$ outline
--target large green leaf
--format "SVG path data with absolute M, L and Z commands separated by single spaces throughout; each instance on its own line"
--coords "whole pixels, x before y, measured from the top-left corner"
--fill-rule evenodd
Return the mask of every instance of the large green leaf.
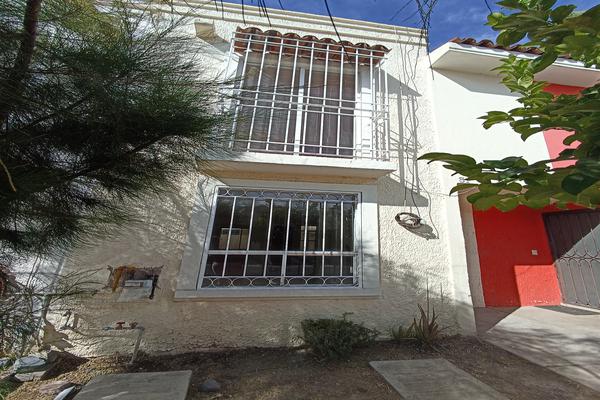
M 572 12 L 576 9 L 576 5 L 565 5 L 555 8 L 550 14 L 551 19 L 555 23 L 561 23 L 567 17 L 572 14 Z
M 597 182 L 597 178 L 578 172 L 566 176 L 561 185 L 564 190 L 569 193 L 574 194 L 578 194 L 584 190 L 591 186 Z

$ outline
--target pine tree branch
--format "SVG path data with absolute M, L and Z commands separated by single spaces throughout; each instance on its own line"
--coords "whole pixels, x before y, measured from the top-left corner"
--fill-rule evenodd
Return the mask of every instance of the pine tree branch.
M 17 192 L 17 190 L 12 179 L 12 177 L 7 167 L 0 157 L 0 165 L 4 171 L 7 177 L 9 185 L 13 191 L 13 192 Z

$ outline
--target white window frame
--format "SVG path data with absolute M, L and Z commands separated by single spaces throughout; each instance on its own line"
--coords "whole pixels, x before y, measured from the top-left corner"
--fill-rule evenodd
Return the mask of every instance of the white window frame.
M 296 182 L 244 180 L 240 179 L 221 179 L 209 178 L 199 184 L 197 196 L 192 212 L 175 295 L 175 299 L 246 298 L 332 297 L 380 297 L 379 235 L 378 222 L 377 185 L 352 185 Z M 211 218 L 216 203 L 218 187 L 232 187 L 259 188 L 267 190 L 336 192 L 347 193 L 360 193 L 360 198 L 355 211 L 355 242 L 360 274 L 358 286 L 292 286 L 273 287 L 263 288 L 246 286 L 218 288 L 213 287 L 205 288 L 201 287 L 210 238 Z

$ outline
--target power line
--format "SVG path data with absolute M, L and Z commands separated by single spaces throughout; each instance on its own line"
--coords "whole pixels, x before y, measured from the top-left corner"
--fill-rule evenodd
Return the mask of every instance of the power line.
M 411 4 L 412 4 L 413 0 L 408 0 L 404 5 L 399 8 L 396 12 L 389 20 L 389 21 L 393 21 L 400 13 L 401 12 L 407 7 Z
M 484 0 L 484 2 L 488 9 L 490 13 L 493 13 L 493 11 L 489 4 L 488 0 Z

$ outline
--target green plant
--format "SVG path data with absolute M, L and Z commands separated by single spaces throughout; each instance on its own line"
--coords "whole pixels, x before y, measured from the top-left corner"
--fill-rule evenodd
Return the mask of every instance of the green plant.
M 394 341 L 414 340 L 420 344 L 431 347 L 436 342 L 442 338 L 442 333 L 445 328 L 440 326 L 438 322 L 438 316 L 435 311 L 435 307 L 431 305 L 430 298 L 429 287 L 427 287 L 426 294 L 426 308 L 424 308 L 418 303 L 419 318 L 413 318 L 413 322 L 406 328 L 401 324 L 397 329 L 391 328 L 391 335 Z M 440 295 L 443 300 L 443 292 L 440 290 Z
M 309 319 L 301 321 L 301 326 L 303 333 L 302 339 L 315 356 L 321 359 L 330 361 L 335 360 L 347 359 L 355 348 L 367 346 L 373 342 L 380 333 L 376 330 L 367 328 L 360 324 L 350 321 L 347 317 L 350 313 L 344 313 L 341 319 Z
M 430 314 L 429 300 L 427 303 L 427 310 L 424 310 L 422 306 L 418 305 L 420 316 L 418 320 L 415 318 L 411 326 L 413 333 L 415 339 L 422 345 L 431 346 L 441 338 L 443 328 L 441 328 L 437 321 L 438 316 L 435 311 L 435 307 L 431 306 L 431 312 Z
M 9 394 L 16 389 L 17 385 L 16 383 L 10 381 L 5 379 L 6 380 L 0 380 L 0 400 L 4 400 L 7 399 Z

